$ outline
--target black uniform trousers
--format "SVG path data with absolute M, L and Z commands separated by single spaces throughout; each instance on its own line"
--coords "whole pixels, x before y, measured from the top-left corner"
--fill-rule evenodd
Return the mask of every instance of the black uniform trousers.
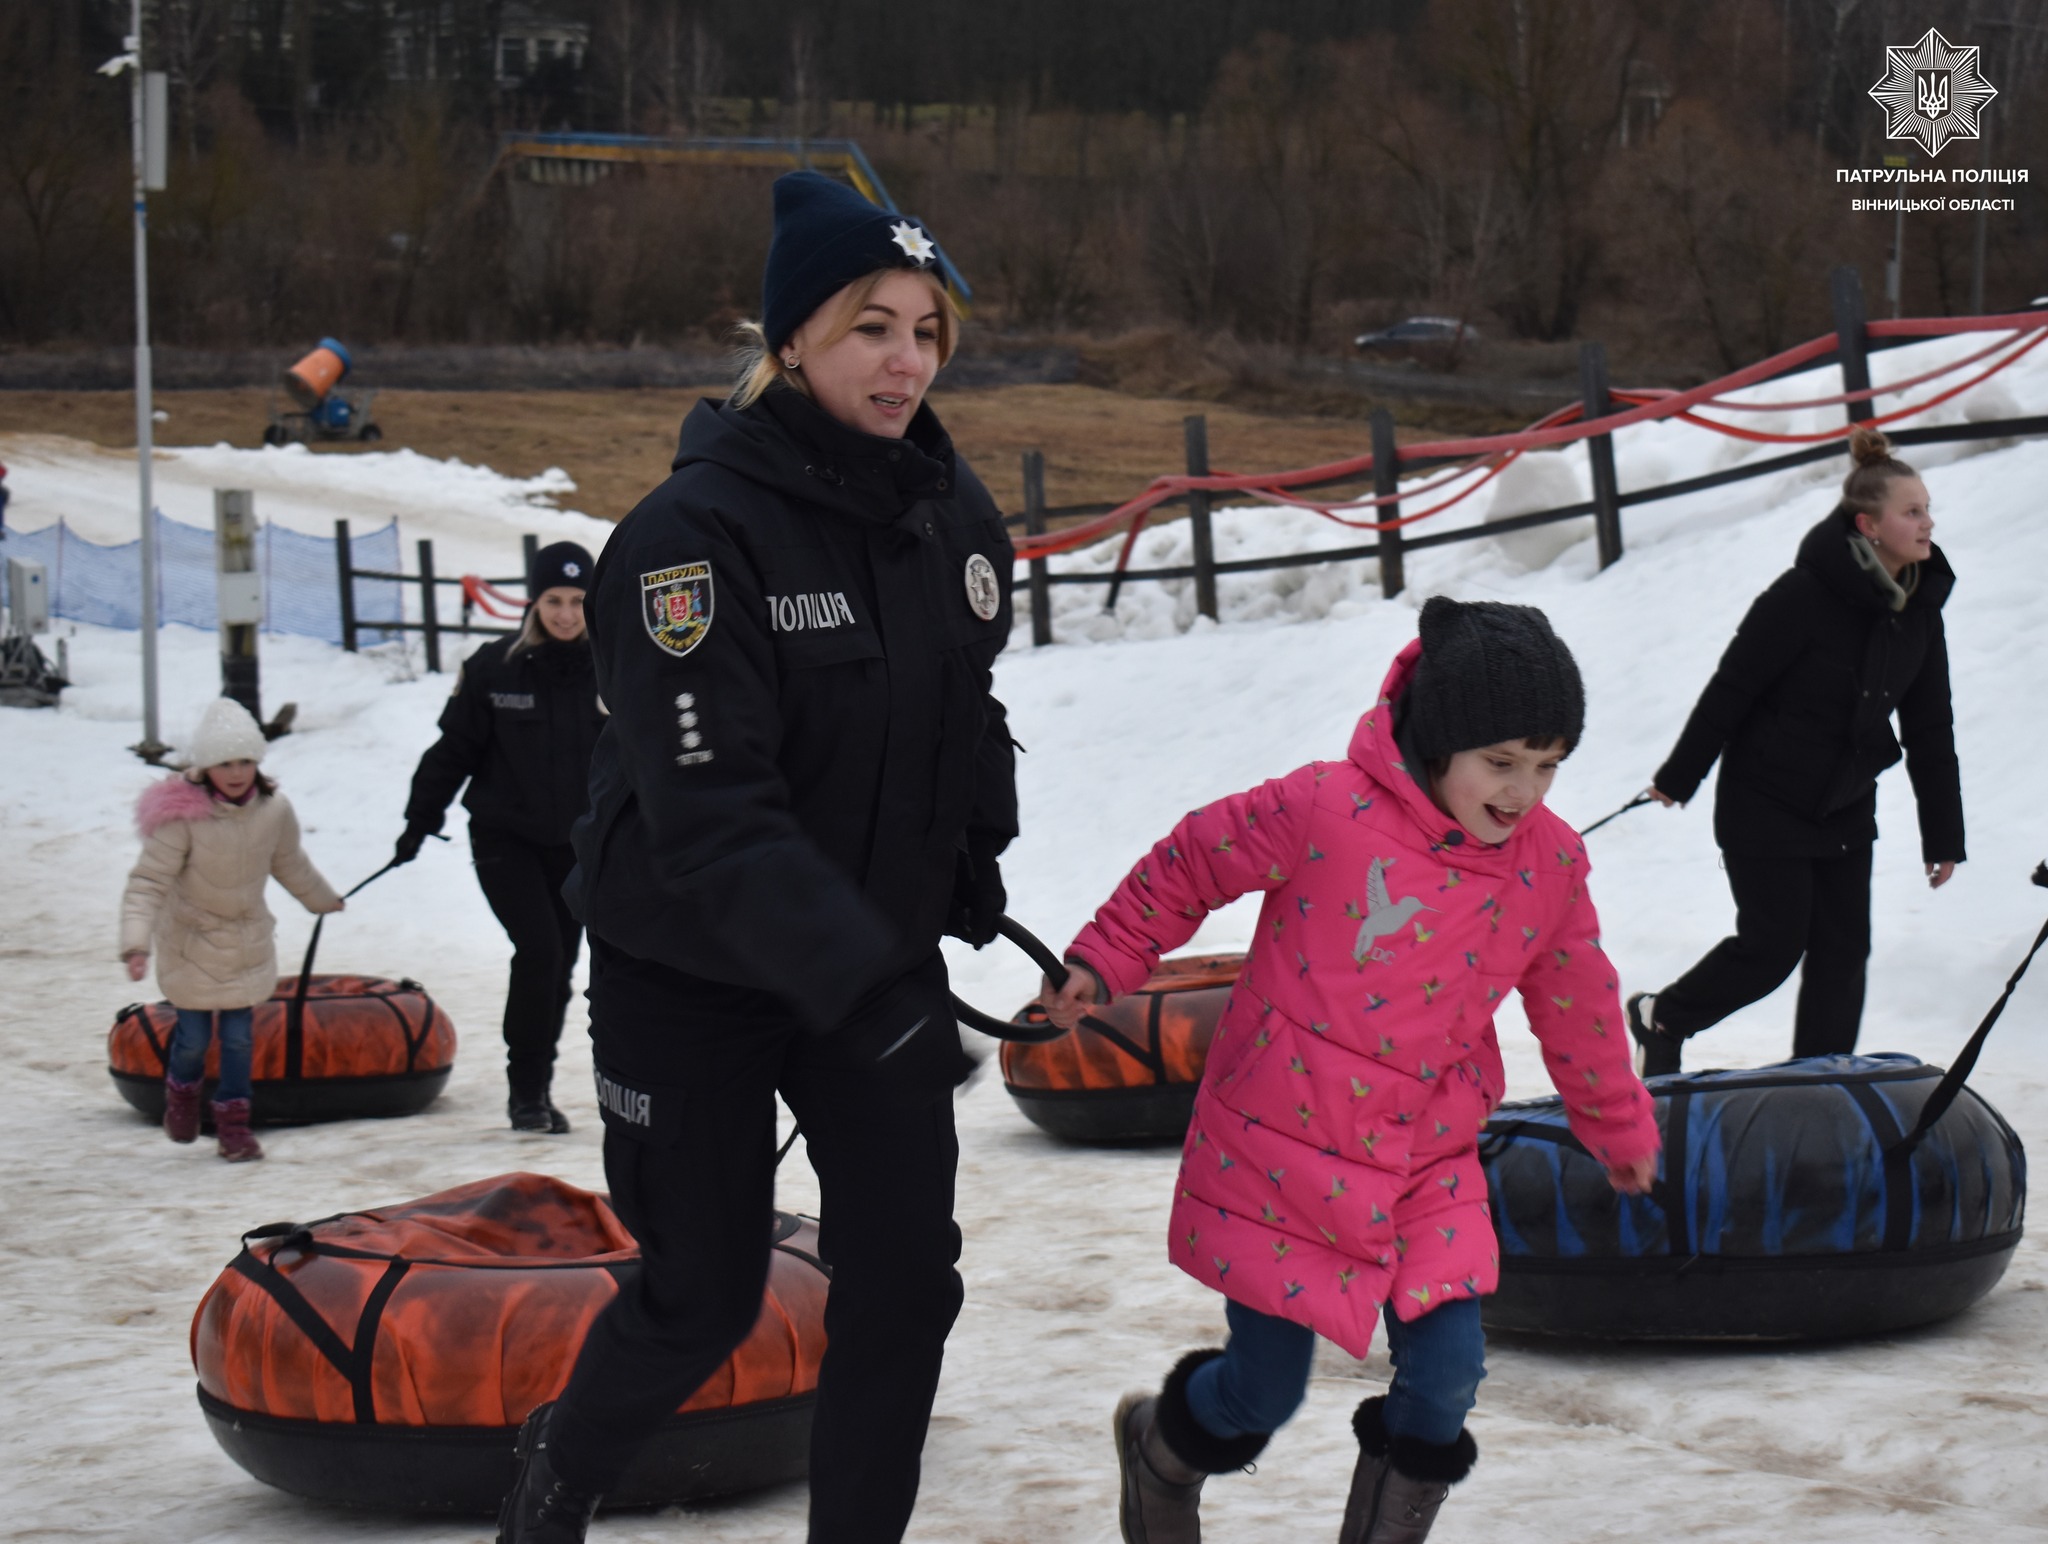
M 821 1188 L 820 1253 L 832 1275 L 810 1456 L 810 1544 L 896 1544 L 917 1498 L 923 1446 L 947 1337 L 961 1304 L 960 1233 L 952 1217 L 958 1151 L 951 1095 L 963 1060 L 937 954 L 834 1034 L 816 1038 L 779 1014 L 741 1025 L 700 1006 L 703 982 L 593 940 L 592 1019 L 611 1203 L 640 1244 L 644 1261 L 593 1325 L 550 1424 L 555 1469 L 573 1485 L 601 1493 L 619 1479 L 637 1448 L 746 1339 L 761 1312 L 771 1245 L 778 1090 L 796 1117 Z
M 1801 971 L 1792 1054 L 1797 1057 L 1851 1053 L 1857 1041 L 1865 995 L 1870 938 L 1872 843 L 1860 842 L 1839 857 L 1823 858 L 1724 854 L 1725 867 L 1737 907 L 1736 933 L 1720 942 L 1690 970 L 1656 995 L 1654 1011 L 1658 1024 L 1670 1035 L 1689 1038 L 1778 988 L 1797 966 Z
M 549 1088 L 558 1043 L 572 991 L 572 976 L 581 944 L 581 926 L 563 898 L 562 887 L 576 861 L 571 845 L 541 845 L 471 823 L 471 842 L 477 876 L 487 901 L 513 945 L 503 1023 L 509 1085 L 518 1093 L 536 1094 Z

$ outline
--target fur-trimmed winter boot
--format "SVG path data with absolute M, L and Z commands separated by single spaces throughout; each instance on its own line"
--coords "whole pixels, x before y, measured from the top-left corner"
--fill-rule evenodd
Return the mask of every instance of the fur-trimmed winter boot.
M 244 1162 L 260 1160 L 264 1156 L 262 1147 L 250 1129 L 251 1102 L 245 1099 L 212 1102 L 219 1157 L 230 1162 Z
M 555 1405 L 552 1400 L 535 1408 L 521 1426 L 514 1452 L 519 1465 L 512 1489 L 501 1505 L 496 1544 L 582 1544 L 601 1498 L 566 1484 L 554 1471 L 548 1449 L 548 1428 Z
M 1187 1382 L 1196 1368 L 1225 1354 L 1217 1348 L 1188 1353 L 1177 1363 L 1157 1395 L 1129 1394 L 1118 1404 L 1114 1419 L 1121 1479 L 1120 1524 L 1125 1544 L 1199 1544 L 1201 1536 L 1199 1513 L 1200 1494 L 1207 1475 L 1241 1469 L 1250 1464 L 1266 1446 L 1270 1434 L 1249 1434 L 1227 1439 L 1214 1436 L 1198 1423 L 1186 1401 Z
M 1340 1544 L 1423 1544 L 1451 1487 L 1466 1477 L 1476 1460 L 1476 1443 L 1467 1429 L 1449 1444 L 1435 1444 L 1388 1433 L 1384 1424 L 1384 1395 L 1364 1400 L 1352 1419 L 1360 1449 L 1340 1536 Z
M 165 1082 L 165 1107 L 163 1119 L 164 1129 L 172 1142 L 187 1144 L 193 1142 L 199 1133 L 201 1122 L 200 1114 L 202 1083 L 198 1079 L 186 1084 L 167 1074 Z

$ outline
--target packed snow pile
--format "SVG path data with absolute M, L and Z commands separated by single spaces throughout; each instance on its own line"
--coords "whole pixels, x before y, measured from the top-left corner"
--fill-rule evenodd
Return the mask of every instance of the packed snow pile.
M 365 891 L 325 929 L 322 968 L 419 977 L 464 1037 L 448 1095 L 420 1117 L 267 1133 L 268 1161 L 236 1168 L 168 1142 L 120 1102 L 104 1070 L 104 1033 L 132 988 L 114 958 L 116 901 L 135 848 L 128 813 L 152 774 L 124 750 L 140 735 L 137 637 L 69 628 L 74 685 L 57 711 L 0 711 L 0 814 L 11 856 L 0 916 L 0 1051 L 17 1078 L 1 1178 L 0 1341 L 14 1394 L 0 1420 L 9 1459 L 6 1538 L 476 1541 L 488 1525 L 340 1514 L 264 1489 L 217 1451 L 194 1402 L 186 1332 L 199 1297 L 250 1227 L 401 1200 L 512 1169 L 538 1169 L 602 1189 L 599 1128 L 578 1001 L 556 1090 L 576 1129 L 564 1139 L 506 1131 L 498 1032 L 508 948 L 473 881 L 458 813 L 443 844 Z M 1107 625 L 1098 589 L 1058 590 L 1060 647 L 1033 651 L 1023 628 L 996 673 L 1019 740 L 1024 833 L 1004 863 L 1013 914 L 1058 947 L 1148 844 L 1191 806 L 1342 749 L 1428 594 L 1541 605 L 1576 652 L 1588 683 L 1588 727 L 1551 800 L 1582 825 L 1628 801 L 1662 759 L 1736 622 L 1833 499 L 1840 462 L 1628 511 L 1626 560 L 1596 572 L 1587 521 L 1557 559 L 1532 570 L 1489 540 L 1410 554 L 1406 595 L 1381 601 L 1370 561 L 1225 580 L 1225 620 L 1197 625 L 1173 586 L 1134 584 Z M 1495 1341 L 1474 1424 L 1482 1459 L 1432 1535 L 1443 1542 L 1799 1539 L 1804 1544 L 2040 1540 L 2048 1508 L 2048 1255 L 2030 1238 L 1996 1291 L 1961 1318 L 1885 1342 L 1711 1350 Z M 1055 1147 L 1013 1107 L 991 1068 L 960 1095 L 966 1295 L 933 1422 L 913 1540 L 1099 1544 L 1117 1537 L 1109 1412 L 1121 1391 L 1153 1383 L 1181 1350 L 1221 1339 L 1221 1301 L 1166 1265 L 1164 1236 L 1176 1153 Z M 2027 873 L 2048 851 L 2039 787 L 2048 741 L 2039 674 L 2048 442 L 1918 452 L 1958 587 L 1947 613 L 1972 860 L 1937 894 L 1924 883 L 1905 773 L 1883 780 L 1866 1047 L 1949 1061 L 2030 941 L 2048 904 Z M 264 640 L 264 705 L 297 700 L 300 724 L 265 763 L 293 797 L 313 860 L 343 887 L 381 866 L 401 828 L 407 782 L 451 683 L 425 674 L 415 643 L 346 655 L 303 639 Z M 158 469 L 166 500 L 200 499 L 216 477 L 258 487 L 258 513 L 317 529 L 355 511 L 467 547 L 473 567 L 506 562 L 523 531 L 592 541 L 594 523 L 533 508 L 530 485 L 397 457 L 177 452 L 188 481 Z M 1640 810 L 1591 837 L 1592 889 L 1625 990 L 1659 987 L 1723 932 L 1733 917 L 1712 839 L 1710 790 L 1685 811 Z M 1334 1536 L 1353 1459 L 1349 1411 L 1388 1371 L 1325 1349 L 1307 1405 L 1249 1475 L 1212 1481 L 1203 1504 L 1214 1537 L 1273 1541 Z M 2048 977 L 2024 982 L 1972 1082 L 2028 1139 L 2048 1129 Z M 96 508 L 132 514 L 132 462 L 41 441 L 33 458 L 0 438 L 24 525 Z M 806 1501 L 799 1486 L 675 1515 L 602 1518 L 593 1541 L 802 1539 Z M 1752 452 L 1696 430 L 1660 425 L 1622 437 L 1623 484 L 1698 474 Z M 1755 1065 L 1787 1054 L 1792 986 L 1693 1043 L 1694 1064 Z M 213 636 L 169 628 L 163 639 L 166 737 L 176 739 L 218 685 Z M 961 996 L 1005 1015 L 1036 989 L 1032 967 L 1001 944 L 979 954 L 949 945 Z M 1303 513 L 1233 509 L 1218 516 L 1219 557 L 1288 550 L 1334 529 Z M 1533 1041 L 1511 1005 L 1500 1020 L 1514 1096 L 1548 1093 Z M 1243 947 L 1256 915 L 1248 902 L 1213 917 L 1192 948 Z M 815 1212 L 820 1200 L 798 1154 L 784 1166 L 783 1207 Z M 280 955 L 294 961 L 312 922 L 279 893 Z M 2018 367 L 1998 381 L 2037 412 L 2048 378 Z M 1138 560 L 1172 563 L 1180 527 L 1147 534 Z M 1881 356 L 1882 368 L 1908 374 L 1944 343 Z M 1789 401 L 1833 389 L 1826 375 L 1775 387 Z

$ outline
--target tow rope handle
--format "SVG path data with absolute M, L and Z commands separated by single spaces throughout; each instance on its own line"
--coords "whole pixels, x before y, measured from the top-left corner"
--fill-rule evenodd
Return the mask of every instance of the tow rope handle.
M 2048 922 L 2044 922 L 2028 951 L 2007 980 L 2003 990 L 1924 1105 L 1914 1128 L 1899 1140 L 1885 1155 L 1888 1165 L 1903 1162 L 1952 1105 L 1970 1076 L 1991 1030 L 1999 1020 L 2018 983 L 2048 939 Z M 2048 888 L 2048 861 L 2038 865 L 2032 876 L 2032 883 Z
M 285 1076 L 289 1079 L 300 1078 L 303 1068 L 303 1029 L 305 1006 L 308 996 L 313 968 L 323 929 L 325 913 L 317 917 L 304 955 L 296 989 L 287 1009 L 286 1027 Z M 342 895 L 343 900 L 351 898 L 375 880 L 399 865 L 395 858 Z
M 1579 833 L 1582 837 L 1590 834 L 1606 824 L 1635 809 L 1653 801 L 1653 796 L 1646 791 L 1635 797 L 1618 809 L 1606 816 L 1581 829 Z
M 1000 1019 L 976 1009 L 953 994 L 949 999 L 958 1022 L 983 1034 L 1002 1040 L 1028 1044 L 1040 1044 L 1059 1039 L 1068 1032 L 1049 1022 L 1044 1027 L 1034 1027 Z M 997 918 L 996 931 L 1028 955 L 1057 989 L 1064 987 L 1070 973 L 1068 967 L 1039 939 L 1014 919 L 1005 915 Z M 1123 1037 L 1111 1026 L 1089 1015 L 1081 1019 L 1083 1025 L 1121 1041 Z

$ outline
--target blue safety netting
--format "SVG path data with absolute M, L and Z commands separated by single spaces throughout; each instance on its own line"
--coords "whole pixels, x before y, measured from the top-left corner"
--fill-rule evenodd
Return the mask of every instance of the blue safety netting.
M 43 564 L 55 617 L 133 631 L 141 626 L 140 540 L 106 546 L 83 538 L 62 522 L 33 531 L 9 531 L 3 554 Z M 336 540 L 264 523 L 257 531 L 257 557 L 263 579 L 264 631 L 312 637 L 338 646 L 342 641 Z M 217 625 L 217 578 L 214 531 L 173 521 L 155 512 L 157 615 L 160 622 L 213 630 Z M 377 642 L 388 636 L 375 623 L 402 619 L 401 585 L 396 581 L 357 578 L 354 583 L 355 610 L 362 641 Z M 396 520 L 351 539 L 352 567 L 397 573 L 401 557 Z

